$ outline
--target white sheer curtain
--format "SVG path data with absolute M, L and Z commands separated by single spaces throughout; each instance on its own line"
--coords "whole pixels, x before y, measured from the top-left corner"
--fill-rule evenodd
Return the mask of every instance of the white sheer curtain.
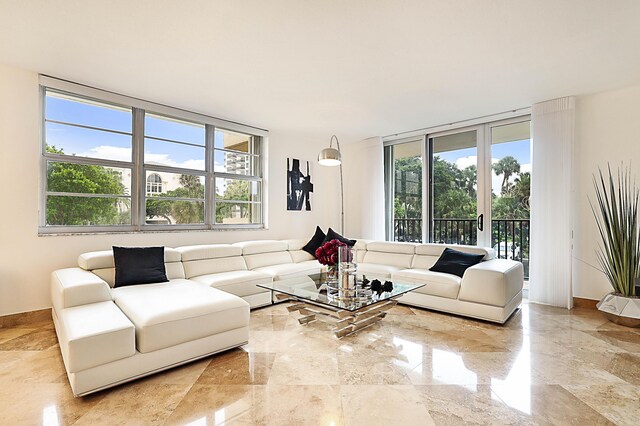
M 573 97 L 566 97 L 535 104 L 532 108 L 532 161 L 530 263 L 529 299 L 533 302 L 568 308 L 572 308 L 572 270 L 571 257 L 572 241 L 571 230 L 572 153 L 574 137 L 575 101 Z
M 345 181 L 345 234 L 352 238 L 385 240 L 385 208 L 384 185 L 383 145 L 381 137 L 374 137 L 355 143 L 345 144 L 343 148 L 344 173 Z

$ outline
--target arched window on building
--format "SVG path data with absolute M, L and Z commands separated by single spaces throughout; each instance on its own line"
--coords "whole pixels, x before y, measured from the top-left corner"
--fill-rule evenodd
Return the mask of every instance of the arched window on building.
M 146 190 L 147 194 L 159 194 L 163 192 L 163 186 L 162 179 L 160 175 L 156 173 L 153 173 L 148 176 L 146 186 Z

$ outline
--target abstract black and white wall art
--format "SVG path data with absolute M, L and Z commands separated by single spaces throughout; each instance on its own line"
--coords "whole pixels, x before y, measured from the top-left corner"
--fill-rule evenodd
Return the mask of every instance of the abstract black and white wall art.
M 310 161 L 301 162 L 299 159 L 287 158 L 287 210 L 295 210 L 300 211 L 302 210 L 311 211 L 311 202 L 310 197 L 313 190 L 313 184 L 311 180 Z M 305 168 L 301 169 L 301 163 Z

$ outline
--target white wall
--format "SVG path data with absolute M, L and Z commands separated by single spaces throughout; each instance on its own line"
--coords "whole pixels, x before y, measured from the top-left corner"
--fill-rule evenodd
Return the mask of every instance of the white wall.
M 0 315 L 50 307 L 49 276 L 54 269 L 75 266 L 77 257 L 82 252 L 107 249 L 114 245 L 157 245 L 176 246 L 194 244 L 233 242 L 254 239 L 306 238 L 311 236 L 316 226 L 339 228 L 338 175 L 335 169 L 320 167 L 316 161 L 318 151 L 328 143 L 327 136 L 292 133 L 282 129 L 270 129 L 268 165 L 268 207 L 269 229 L 256 231 L 223 231 L 61 236 L 38 236 L 39 130 L 38 77 L 36 73 L 0 64 L 0 179 L 2 183 L 0 202 Z M 311 161 L 314 187 L 311 212 L 287 212 L 286 207 L 286 157 L 293 157 Z
M 592 175 L 598 171 L 598 167 L 606 168 L 607 162 L 616 167 L 623 162 L 632 166 L 632 173 L 636 178 L 636 182 L 640 185 L 640 86 L 576 97 L 576 142 L 574 152 L 574 230 L 573 253 L 573 297 L 599 299 L 611 290 L 609 283 L 598 269 L 599 267 L 595 252 L 599 239 L 598 233 L 588 199 L 595 200 L 592 179 Z

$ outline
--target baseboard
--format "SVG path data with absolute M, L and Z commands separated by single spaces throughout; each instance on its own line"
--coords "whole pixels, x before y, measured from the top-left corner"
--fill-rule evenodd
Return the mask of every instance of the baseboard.
M 0 316 L 0 328 L 26 326 L 33 325 L 47 321 L 52 321 L 51 308 L 50 308 L 20 313 Z
M 575 308 L 579 308 L 596 310 L 596 304 L 600 301 L 598 300 L 589 299 L 583 298 L 573 297 L 573 307 Z

